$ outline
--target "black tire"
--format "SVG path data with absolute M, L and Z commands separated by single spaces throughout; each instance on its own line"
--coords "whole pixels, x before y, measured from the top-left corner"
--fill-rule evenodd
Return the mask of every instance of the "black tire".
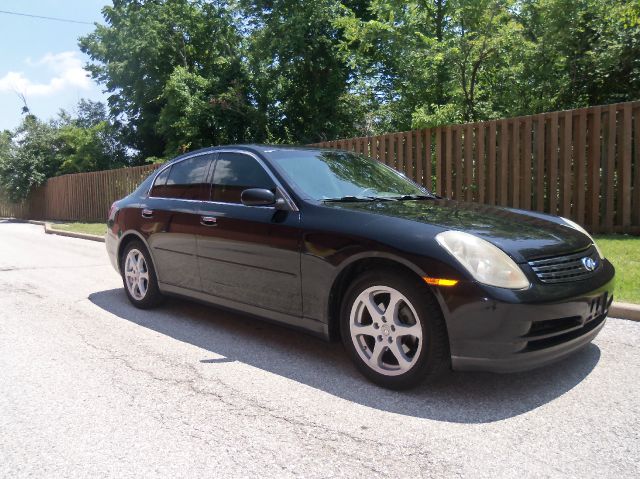
M 447 331 L 441 310 L 434 296 L 420 279 L 404 272 L 391 269 L 368 271 L 357 278 L 349 287 L 343 298 L 340 320 L 341 336 L 346 350 L 362 374 L 375 383 L 386 388 L 395 389 L 408 389 L 426 381 L 433 381 L 444 373 L 450 370 L 450 356 Z M 365 303 L 362 298 L 371 297 L 375 298 L 374 304 L 378 304 L 378 298 L 382 298 L 381 303 L 388 308 L 390 304 L 384 305 L 386 291 L 378 287 L 395 290 L 405 297 L 398 302 L 400 311 L 389 324 L 389 318 L 385 318 L 386 310 L 377 320 L 371 319 L 371 323 L 358 322 L 357 318 L 368 318 L 369 308 L 363 309 Z M 365 333 L 352 338 L 351 329 L 352 321 L 356 321 L 354 327 L 363 325 L 368 328 L 378 326 L 374 331 L 379 332 L 381 323 L 387 337 L 381 334 L 375 337 Z M 398 320 L 404 328 L 420 324 L 421 338 L 390 331 L 391 325 Z M 405 359 L 409 358 L 412 363 L 404 362 L 402 366 L 396 355 L 387 344 L 387 340 L 396 347 L 396 341 L 400 341 L 401 350 L 407 349 Z M 379 342 L 384 353 L 376 355 L 376 342 Z M 414 310 L 419 320 L 413 320 Z M 401 316 L 409 320 L 405 324 Z M 352 311 L 356 311 L 352 319 Z M 412 356 L 412 348 L 416 348 Z M 371 358 L 360 357 L 370 355 Z M 395 367 L 397 370 L 386 369 Z M 409 303 L 408 307 L 405 298 Z
M 161 303 L 164 298 L 159 289 L 156 272 L 149 253 L 144 244 L 138 240 L 133 240 L 127 244 L 120 258 L 120 270 L 125 292 L 130 302 L 136 307 L 140 309 L 149 309 L 155 307 Z M 140 253 L 144 259 L 148 278 L 146 290 L 142 296 L 137 298 L 136 290 L 131 291 L 127 281 L 125 269 L 128 256 L 134 250 Z M 139 288 L 137 291 L 141 292 Z

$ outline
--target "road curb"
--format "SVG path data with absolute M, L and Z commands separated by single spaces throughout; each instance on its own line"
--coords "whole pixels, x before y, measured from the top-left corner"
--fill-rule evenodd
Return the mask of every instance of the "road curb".
M 100 242 L 105 242 L 105 238 L 102 236 L 88 234 L 56 229 L 52 228 L 52 223 L 50 222 L 34 220 L 25 220 L 26 223 L 32 224 L 39 225 L 43 226 L 46 234 L 52 234 L 69 237 L 93 241 Z
M 637 305 L 629 303 L 618 302 L 614 302 L 611 306 L 609 310 L 609 316 L 619 318 L 635 321 L 640 321 L 640 305 Z
M 44 224 L 45 234 L 52 234 L 69 237 L 99 242 L 105 242 L 104 236 L 93 235 L 89 234 L 56 229 L 52 228 L 51 223 L 47 222 L 40 222 Z

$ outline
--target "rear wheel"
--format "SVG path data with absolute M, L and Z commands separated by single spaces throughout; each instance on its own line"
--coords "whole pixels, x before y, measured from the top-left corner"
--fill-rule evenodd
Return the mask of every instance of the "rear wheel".
M 143 243 L 137 240 L 131 242 L 126 246 L 121 259 L 121 272 L 126 294 L 132 304 L 137 307 L 143 309 L 151 308 L 159 304 L 163 298 L 159 290 L 155 270 L 149 254 Z
M 342 304 L 341 329 L 343 341 L 348 352 L 361 372 L 372 381 L 384 387 L 399 389 L 412 387 L 425 380 L 433 379 L 449 368 L 450 360 L 446 330 L 443 317 L 435 298 L 417 278 L 393 270 L 364 273 L 349 288 Z

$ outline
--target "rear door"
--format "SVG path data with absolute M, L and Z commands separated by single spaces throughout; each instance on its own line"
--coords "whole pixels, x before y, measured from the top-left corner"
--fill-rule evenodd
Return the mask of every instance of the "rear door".
M 202 288 L 206 293 L 243 304 L 255 306 L 271 311 L 300 316 L 302 311 L 300 275 L 300 216 L 298 211 L 283 211 L 271 206 L 246 206 L 241 203 L 241 192 L 248 188 L 265 188 L 276 192 L 277 185 L 275 180 L 256 157 L 243 152 L 220 152 L 213 169 L 211 201 L 204 203 L 197 241 Z
M 201 285 L 198 269 L 196 238 L 200 228 L 200 210 L 202 202 L 209 197 L 209 183 L 208 178 L 213 157 L 211 153 L 198 155 L 181 160 L 162 170 L 156 178 L 150 192 L 146 207 L 142 212 L 142 228 L 150 246 L 158 276 L 160 282 L 192 290 L 201 291 Z

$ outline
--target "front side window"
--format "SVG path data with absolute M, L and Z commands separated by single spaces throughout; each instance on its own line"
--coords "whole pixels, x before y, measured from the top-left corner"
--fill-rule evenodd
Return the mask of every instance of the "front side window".
M 212 200 L 215 201 L 229 203 L 241 203 L 241 194 L 245 189 L 254 188 L 262 188 L 271 190 L 275 193 L 276 185 L 261 165 L 252 157 L 245 154 L 237 153 L 221 153 L 219 158 L 216 163 L 213 177 L 212 194 Z
M 150 195 L 154 197 L 197 200 L 208 200 L 208 190 L 207 175 L 209 166 L 211 162 L 211 155 L 202 155 L 181 161 L 175 164 L 161 172 L 156 179 Z

